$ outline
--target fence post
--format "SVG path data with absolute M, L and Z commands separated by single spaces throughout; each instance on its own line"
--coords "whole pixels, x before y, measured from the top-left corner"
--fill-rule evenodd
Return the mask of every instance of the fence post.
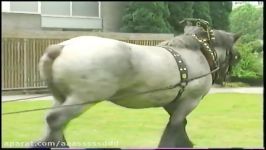
M 27 39 L 25 39 L 23 40 L 24 48 L 24 71 L 23 69 L 24 73 L 24 88 L 27 88 L 28 84 L 27 86 Z

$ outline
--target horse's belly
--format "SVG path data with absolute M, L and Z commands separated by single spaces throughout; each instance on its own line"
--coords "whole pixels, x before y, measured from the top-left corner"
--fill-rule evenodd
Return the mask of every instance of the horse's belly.
M 140 108 L 157 107 L 161 107 L 169 103 L 174 100 L 175 97 L 177 96 L 178 88 L 173 89 L 148 93 L 142 94 L 140 92 L 135 94 L 131 93 L 118 95 L 113 96 L 109 101 L 121 106 L 131 108 Z

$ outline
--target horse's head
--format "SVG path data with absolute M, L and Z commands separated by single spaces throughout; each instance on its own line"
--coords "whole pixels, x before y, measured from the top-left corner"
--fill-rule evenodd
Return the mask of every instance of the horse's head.
M 227 32 L 220 30 L 214 30 L 214 35 L 215 39 L 211 41 L 212 45 L 217 53 L 218 65 L 220 68 L 217 74 L 216 80 L 214 82 L 218 84 L 223 84 L 223 81 L 225 81 L 229 72 L 231 71 L 232 66 L 236 64 L 240 59 L 240 54 L 233 47 L 235 43 L 239 38 L 241 34 L 236 34 Z M 200 27 L 194 26 L 186 26 L 184 30 L 184 34 L 189 35 L 195 34 L 199 36 L 200 37 L 206 37 L 207 33 Z
M 218 57 L 218 61 L 220 65 L 220 69 L 218 73 L 218 77 L 216 81 L 217 84 L 223 84 L 223 80 L 224 82 L 227 78 L 228 73 L 231 71 L 233 65 L 234 65 L 239 62 L 240 58 L 240 53 L 236 50 L 235 50 L 233 46 L 234 46 L 235 42 L 239 39 L 240 35 L 240 34 L 229 33 L 224 31 L 219 30 L 215 30 L 217 31 L 214 31 L 215 40 L 214 43 L 214 47 L 217 52 Z

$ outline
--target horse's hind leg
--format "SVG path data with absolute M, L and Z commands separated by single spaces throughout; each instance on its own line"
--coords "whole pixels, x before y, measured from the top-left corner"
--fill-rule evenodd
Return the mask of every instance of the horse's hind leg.
M 185 129 L 187 122 L 186 117 L 195 107 L 198 103 L 199 100 L 184 99 L 180 100 L 176 100 L 163 108 L 169 113 L 170 117 L 169 121 L 166 127 L 160 142 L 159 147 L 193 147 L 193 145 L 191 141 L 190 141 Z
M 62 103 L 61 107 L 54 109 L 51 110 L 48 114 L 46 118 L 46 121 L 48 126 L 47 133 L 43 140 L 40 141 L 34 144 L 36 145 L 33 146 L 42 147 L 67 147 L 67 145 L 66 141 L 64 137 L 64 132 L 63 134 L 64 129 L 69 122 L 70 121 L 78 116 L 84 112 L 87 108 L 93 104 L 94 103 L 87 103 L 83 105 L 75 105 L 76 104 L 80 104 L 85 102 L 80 100 L 80 98 L 74 96 L 70 96 L 66 98 L 65 102 Z M 66 106 L 68 105 L 73 105 L 75 106 Z

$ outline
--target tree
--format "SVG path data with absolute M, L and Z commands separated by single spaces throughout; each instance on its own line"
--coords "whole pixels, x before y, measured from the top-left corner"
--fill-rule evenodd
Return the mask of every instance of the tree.
M 229 26 L 229 16 L 232 10 L 232 2 L 228 1 L 216 1 L 218 2 L 211 1 L 210 3 L 209 1 L 210 11 L 210 15 L 212 19 L 212 25 L 214 29 L 224 30 L 229 31 L 230 27 Z
M 260 61 L 258 53 L 251 53 L 255 47 L 253 46 L 258 47 L 250 43 L 242 43 L 244 44 L 240 44 L 236 45 L 236 49 L 239 50 L 241 58 L 239 63 L 235 64 L 237 65 L 233 67 L 232 72 L 233 70 L 232 75 L 236 77 L 243 78 L 249 78 L 258 79 L 262 79 L 263 75 L 263 65 Z
M 192 18 L 193 16 L 193 2 L 168 2 L 168 5 L 170 13 L 170 18 L 168 19 L 170 24 L 173 28 L 174 29 L 174 33 L 178 34 L 183 33 L 183 25 L 177 23 L 185 18 Z
M 241 41 L 242 43 L 246 43 L 257 39 L 262 39 L 263 35 L 263 12 L 261 8 L 256 8 L 256 7 L 249 4 L 247 4 L 237 8 L 231 13 L 230 18 L 230 28 L 231 32 L 241 32 L 242 34 Z
M 210 25 L 212 25 L 212 19 L 210 15 L 210 11 L 209 2 L 194 2 L 193 8 L 194 12 L 193 13 L 193 17 L 196 18 L 203 19 L 209 22 Z
M 169 18 L 170 14 L 168 7 L 168 5 L 164 2 L 130 2 L 127 8 L 126 9 L 126 14 L 123 16 L 122 21 L 122 26 L 121 31 L 126 32 L 136 32 L 141 33 L 139 32 L 154 33 L 168 33 L 172 32 L 172 29 L 170 25 L 167 20 Z
M 231 32 L 238 32 L 242 33 L 242 35 L 235 47 L 240 53 L 241 57 L 240 62 L 234 67 L 233 68 L 233 75 L 237 77 L 244 78 L 261 78 L 262 80 L 262 71 L 263 65 L 261 62 L 260 55 L 262 51 L 262 44 L 260 39 L 262 39 L 263 35 L 263 13 L 261 8 L 257 8 L 249 4 L 247 4 L 234 9 L 230 15 L 230 28 Z

